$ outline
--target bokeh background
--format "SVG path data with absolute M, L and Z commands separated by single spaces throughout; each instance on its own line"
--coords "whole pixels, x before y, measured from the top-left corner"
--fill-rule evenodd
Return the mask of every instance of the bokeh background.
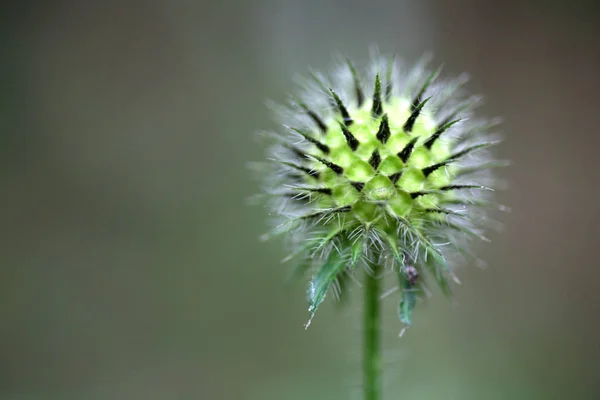
M 489 268 L 469 266 L 458 271 L 463 283 L 452 302 L 438 294 L 419 307 L 414 326 L 400 339 L 393 298 L 385 303 L 386 399 L 600 399 L 599 183 L 600 108 L 600 8 L 595 1 L 331 1 L 115 1 L 4 1 L 0 26 L 0 183 L 0 399 L 316 399 L 360 399 L 360 303 L 353 301 L 343 310 L 328 301 L 307 332 L 302 328 L 307 316 L 303 284 L 283 285 L 288 269 L 278 262 L 285 253 L 280 242 L 262 244 L 257 239 L 266 228 L 264 209 L 246 206 L 246 198 L 258 190 L 245 165 L 264 156 L 253 132 L 276 127 L 263 100 L 283 100 L 294 90 L 293 75 L 330 67 L 335 52 L 366 62 L 370 44 L 412 62 L 430 50 L 448 75 L 470 72 L 469 90 L 487 96 L 483 114 L 503 116 L 506 141 L 497 152 L 514 163 L 501 174 L 509 187 L 498 196 L 513 212 L 499 216 L 506 228 L 477 249 Z

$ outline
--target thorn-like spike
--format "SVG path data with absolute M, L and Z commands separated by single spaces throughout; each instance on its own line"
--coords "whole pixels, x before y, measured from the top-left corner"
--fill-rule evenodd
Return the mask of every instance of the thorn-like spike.
M 290 127 L 289 129 L 299 134 L 307 140 L 313 144 L 321 151 L 325 154 L 329 154 L 330 150 L 328 146 L 307 134 L 307 133 L 300 130 L 299 129 Z
M 418 139 L 419 138 L 415 137 L 406 145 L 402 151 L 397 154 L 399 158 L 404 162 L 402 163 L 406 163 L 410 156 Z
M 493 146 L 501 142 L 488 142 L 486 143 L 482 143 L 475 145 L 469 147 L 452 155 L 448 158 L 448 161 L 454 161 L 474 151 L 492 146 Z
M 369 163 L 376 172 L 381 162 L 381 157 L 378 150 L 376 149 L 375 149 L 372 154 L 368 162 L 370 162 Z
M 320 175 L 318 171 L 312 169 L 297 165 L 293 163 L 285 161 L 279 160 L 273 160 L 281 164 L 303 172 L 314 178 L 318 179 Z
M 361 182 L 350 182 L 353 187 L 359 192 L 361 192 L 363 189 L 365 185 L 365 183 Z
M 396 184 L 402 175 L 404 173 L 401 171 L 396 173 L 395 173 L 389 176 L 388 177 L 394 185 Z
M 390 58 L 388 65 L 387 73 L 386 77 L 385 96 L 386 101 L 389 102 L 391 98 L 393 87 L 393 81 L 392 83 L 393 75 L 393 71 L 395 60 L 395 55 Z
M 446 160 L 439 163 L 426 167 L 422 169 L 423 174 L 427 177 L 432 173 L 438 169 L 448 164 L 451 160 Z
M 302 191 L 306 191 L 315 193 L 319 193 L 327 195 L 331 195 L 333 191 L 329 188 L 323 188 L 303 187 L 294 187 L 291 189 Z
M 344 124 L 340 123 L 341 130 L 344 135 L 347 142 L 352 151 L 356 151 L 360 143 Z
M 424 191 L 416 191 L 418 192 L 414 192 L 410 193 L 412 199 L 414 199 L 421 196 L 433 193 L 435 193 L 436 192 Z
M 376 138 L 383 144 L 385 144 L 388 140 L 391 135 L 390 127 L 389 126 L 389 122 L 387 114 L 384 114 L 381 120 L 378 131 L 376 135 Z
M 418 191 L 410 193 L 412 199 L 414 199 L 420 196 L 434 194 L 440 195 L 442 192 L 441 190 L 424 190 L 422 191 Z
M 427 208 L 422 211 L 424 211 L 430 213 L 439 213 L 447 215 L 459 216 L 463 216 L 464 218 L 464 215 L 452 210 L 441 208 Z
M 460 106 L 454 111 L 442 120 L 438 125 L 438 126 L 442 126 L 447 124 L 453 120 L 454 120 L 457 115 L 463 111 L 467 109 L 473 105 L 473 102 L 466 102 Z
M 474 189 L 489 190 L 493 190 L 493 189 L 480 185 L 472 185 L 466 184 L 462 185 L 458 184 L 459 185 L 450 185 L 444 186 L 438 189 L 438 190 L 443 191 L 458 190 L 467 189 Z
M 457 119 L 450 121 L 443 124 L 439 126 L 435 133 L 430 136 L 424 143 L 424 145 L 429 151 L 435 142 L 440 136 L 443 133 L 449 128 L 455 124 L 461 121 L 461 119 Z
M 307 219 L 318 218 L 332 214 L 337 213 L 349 212 L 351 210 L 351 206 L 343 206 L 337 208 L 321 211 L 299 217 L 298 219 Z
M 438 77 L 441 71 L 442 67 L 441 65 L 439 68 L 431 73 L 426 80 L 418 93 L 413 100 L 411 104 L 411 112 L 414 112 L 421 102 L 421 100 L 425 92 L 429 87 L 434 80 Z
M 448 157 L 447 159 L 441 162 L 427 167 L 421 170 L 427 178 L 431 173 L 440 168 L 476 150 L 481 149 L 495 145 L 500 142 L 490 142 L 486 143 L 483 143 L 469 147 Z
M 343 174 L 343 170 L 344 171 L 342 167 L 336 164 L 322 158 L 316 157 L 314 157 L 315 159 L 325 165 L 338 175 L 339 175 Z
M 350 60 L 346 58 L 347 63 L 351 73 L 353 79 L 356 97 L 357 105 L 359 108 L 363 106 L 364 100 L 364 94 L 362 90 L 360 80 L 356 70 Z
M 409 133 L 413 131 L 412 130 L 416 121 L 416 120 L 420 114 L 421 111 L 424 106 L 431 98 L 431 97 L 428 98 L 419 103 L 417 107 L 415 107 L 410 116 L 407 120 L 403 127 L 405 131 L 405 132 Z
M 350 126 L 353 122 L 353 121 L 348 112 L 345 106 L 337 94 L 333 89 L 329 89 L 331 93 L 334 98 L 336 105 L 343 119 L 344 123 L 346 126 Z
M 327 132 L 327 126 L 323 121 L 314 111 L 309 108 L 304 104 L 300 104 L 300 105 L 304 110 L 306 113 L 313 121 L 318 127 L 320 131 L 324 134 Z
M 381 116 L 383 112 L 382 104 L 381 91 L 381 84 L 379 75 L 377 74 L 375 78 L 374 90 L 373 95 L 373 101 L 371 113 L 374 118 L 377 118 Z

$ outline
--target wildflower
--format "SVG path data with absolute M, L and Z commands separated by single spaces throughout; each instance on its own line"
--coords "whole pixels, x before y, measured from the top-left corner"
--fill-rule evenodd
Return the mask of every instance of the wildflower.
M 493 183 L 490 169 L 504 164 L 493 159 L 488 149 L 497 143 L 489 129 L 498 122 L 475 118 L 473 111 L 478 102 L 476 97 L 464 97 L 461 87 L 467 79 L 441 80 L 440 69 L 429 71 L 422 64 L 408 70 L 401 69 L 394 60 L 375 57 L 369 71 L 360 74 L 348 59 L 337 74 L 330 78 L 315 73 L 303 84 L 304 92 L 278 110 L 284 125 L 280 132 L 269 133 L 269 165 L 264 173 L 267 201 L 276 226 L 267 236 L 285 233 L 294 252 L 285 260 L 296 259 L 300 274 L 309 268 L 315 271 L 308 288 L 310 322 L 329 289 L 339 290 L 359 266 L 371 277 L 380 275 L 384 269 L 392 270 L 396 276 L 400 293 L 398 302 L 399 318 L 406 326 L 410 325 L 417 298 L 424 293 L 426 280 L 434 279 L 445 293 L 450 293 L 448 279 L 456 279 L 449 262 L 457 255 L 469 255 L 468 242 L 473 238 L 486 239 L 481 232 L 485 222 L 485 211 L 493 204 L 488 197 Z

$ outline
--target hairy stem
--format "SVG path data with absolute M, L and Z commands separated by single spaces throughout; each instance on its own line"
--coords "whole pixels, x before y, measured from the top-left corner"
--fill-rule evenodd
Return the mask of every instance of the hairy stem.
M 380 322 L 380 283 L 379 278 L 381 267 L 374 264 L 372 273 L 367 273 L 364 291 L 365 291 L 364 303 L 364 352 L 363 356 L 364 368 L 364 400 L 381 400 L 381 376 L 382 372 L 381 363 Z

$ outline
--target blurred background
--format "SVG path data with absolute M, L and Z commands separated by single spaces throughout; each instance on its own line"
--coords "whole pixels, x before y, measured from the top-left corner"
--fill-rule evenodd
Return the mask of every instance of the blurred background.
M 340 309 L 329 299 L 306 332 L 302 327 L 308 316 L 303 281 L 286 288 L 281 242 L 260 243 L 258 238 L 267 228 L 264 209 L 246 206 L 246 198 L 258 190 L 245 165 L 264 156 L 253 132 L 275 127 L 264 100 L 282 101 L 294 88 L 293 77 L 312 68 L 328 70 L 335 52 L 366 62 L 370 44 L 378 44 L 383 53 L 397 53 L 411 63 L 430 50 L 448 75 L 470 72 L 469 91 L 486 95 L 484 114 L 504 117 L 505 142 L 497 152 L 514 163 L 501 173 L 509 188 L 498 195 L 513 211 L 499 217 L 506 225 L 503 233 L 490 232 L 493 244 L 479 244 L 478 253 L 489 263 L 486 271 L 471 265 L 458 271 L 462 284 L 452 302 L 437 294 L 417 309 L 414 326 L 399 340 L 394 298 L 385 302 L 385 399 L 600 399 L 600 331 L 598 166 L 600 86 L 600 7 L 595 1 L 360 1 L 354 0 L 274 1 L 27 1 L 4 2 L 0 27 L 0 172 L 2 191 L 0 202 L 0 399 L 325 399 L 360 399 L 360 301 Z

